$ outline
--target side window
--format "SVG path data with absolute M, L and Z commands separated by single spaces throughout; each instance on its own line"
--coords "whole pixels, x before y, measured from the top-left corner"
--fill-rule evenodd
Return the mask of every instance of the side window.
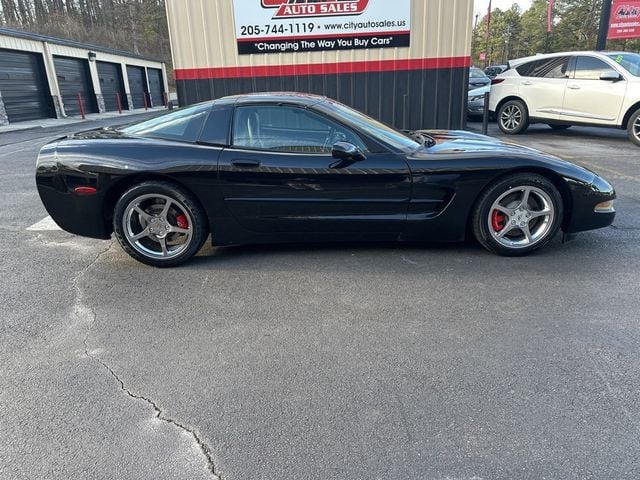
M 571 57 L 556 57 L 541 62 L 536 66 L 536 70 L 534 72 L 534 76 L 548 78 L 567 78 L 567 70 L 570 58 Z
M 581 56 L 576 57 L 575 79 L 594 80 L 599 80 L 602 73 L 613 70 L 613 68 L 601 60 L 593 57 Z
M 531 74 L 533 71 L 537 62 L 536 61 L 532 61 L 521 65 L 516 68 L 516 70 L 520 76 L 527 77 L 531 76 Z
M 127 134 L 152 137 L 190 142 L 195 142 L 198 138 L 204 122 L 211 108 L 211 104 L 204 104 L 181 109 L 123 128 L 121 131 Z
M 567 78 L 567 69 L 570 57 L 566 57 L 554 57 L 533 61 L 522 65 L 516 68 L 516 69 L 521 76 L 527 77 L 550 78 Z
M 200 136 L 200 141 L 212 145 L 228 145 L 229 130 L 233 108 L 232 106 L 221 107 L 217 108 L 214 106 L 205 123 Z
M 366 147 L 361 139 L 352 131 L 314 112 L 301 108 L 286 106 L 243 106 L 236 108 L 233 130 L 233 146 L 240 147 L 285 152 L 320 154 L 329 154 L 335 142 L 344 141 L 352 143 L 365 151 Z

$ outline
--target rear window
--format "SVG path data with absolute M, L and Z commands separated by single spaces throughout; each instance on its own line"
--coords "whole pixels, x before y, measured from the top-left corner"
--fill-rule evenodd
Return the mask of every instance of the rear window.
M 229 134 L 230 122 L 233 111 L 233 106 L 223 106 L 225 107 L 214 108 L 210 113 L 202 130 L 200 138 L 200 141 L 207 144 L 224 146 L 229 145 Z
M 126 127 L 120 130 L 125 134 L 189 142 L 194 142 L 198 139 L 204 123 L 211 108 L 211 104 L 202 104 L 184 108 L 153 118 L 149 120 Z

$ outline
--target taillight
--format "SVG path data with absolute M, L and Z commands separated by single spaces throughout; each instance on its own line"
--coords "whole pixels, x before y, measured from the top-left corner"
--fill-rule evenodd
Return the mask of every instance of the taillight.
M 494 85 L 499 84 L 505 81 L 505 79 L 503 78 L 495 78 L 491 80 L 491 85 Z

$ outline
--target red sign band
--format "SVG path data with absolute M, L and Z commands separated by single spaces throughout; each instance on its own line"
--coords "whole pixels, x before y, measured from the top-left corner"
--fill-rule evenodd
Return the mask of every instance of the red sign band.
M 608 39 L 623 39 L 640 38 L 640 0 L 614 0 L 612 7 Z

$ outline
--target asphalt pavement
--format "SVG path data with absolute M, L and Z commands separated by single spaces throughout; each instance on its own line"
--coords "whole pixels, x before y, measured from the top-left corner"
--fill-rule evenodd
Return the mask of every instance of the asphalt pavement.
M 444 480 L 535 479 L 640 479 L 640 149 L 627 142 L 624 132 L 578 128 L 557 132 L 535 125 L 528 134 L 506 139 L 551 152 L 600 172 L 616 186 L 618 215 L 612 227 L 580 235 L 565 245 L 557 238 L 550 247 L 526 258 L 501 258 L 474 244 L 365 244 L 207 248 L 182 268 L 159 270 L 134 262 L 112 241 L 86 240 L 60 231 L 47 220 L 34 185 L 34 160 L 41 145 L 70 131 L 117 122 L 112 121 L 0 134 L 0 428 L 0 478 L 5 479 L 415 479 Z

